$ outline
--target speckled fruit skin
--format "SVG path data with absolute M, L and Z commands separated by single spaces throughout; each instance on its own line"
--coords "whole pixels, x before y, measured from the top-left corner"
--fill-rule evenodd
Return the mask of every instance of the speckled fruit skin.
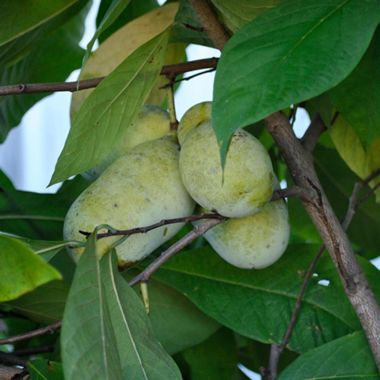
M 213 210 L 227 217 L 241 217 L 254 214 L 266 203 L 270 200 L 274 187 L 274 176 L 272 164 L 269 155 L 261 143 L 253 136 L 240 128 L 233 135 L 227 156 L 224 174 L 224 183 L 218 145 L 210 120 L 210 103 L 201 103 L 188 111 L 184 116 L 179 126 L 178 136 L 181 143 L 180 160 L 180 171 L 184 185 L 194 200 L 206 209 Z
M 159 107 L 151 105 L 144 105 L 142 109 L 138 114 L 135 120 L 132 124 L 124 126 L 125 130 L 122 140 L 122 142 L 117 149 L 113 150 L 111 154 L 100 164 L 84 173 L 84 177 L 90 180 L 95 180 L 111 163 L 134 147 L 142 143 L 154 140 L 162 137 L 171 133 L 170 128 L 170 121 L 168 113 Z
M 288 244 L 290 229 L 288 221 L 288 212 L 286 203 L 283 200 L 267 203 L 258 213 L 251 216 L 240 218 L 233 218 L 212 228 L 204 236 L 216 252 L 227 262 L 237 267 L 247 269 L 261 269 L 269 266 L 278 260 L 285 251 Z
M 192 214 L 194 203 L 186 191 L 182 183 L 179 172 L 178 163 L 179 148 L 173 137 L 167 136 L 159 139 L 140 144 L 118 159 L 105 170 L 102 175 L 85 190 L 73 203 L 66 216 L 64 226 L 64 239 L 69 240 L 76 240 L 83 241 L 84 237 L 78 230 L 92 232 L 99 224 L 107 224 L 118 229 L 127 229 L 149 225 L 166 218 L 184 217 Z M 144 234 L 132 235 L 116 248 L 119 264 L 123 266 L 142 259 L 170 238 L 181 228 L 183 224 L 174 224 L 161 227 Z M 99 250 L 102 255 L 119 237 L 110 237 L 99 240 Z M 82 253 L 84 249 L 73 249 L 72 253 L 76 256 Z

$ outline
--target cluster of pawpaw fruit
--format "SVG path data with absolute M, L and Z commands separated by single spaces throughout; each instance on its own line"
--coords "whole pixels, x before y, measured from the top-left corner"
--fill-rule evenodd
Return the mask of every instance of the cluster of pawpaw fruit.
M 187 111 L 179 123 L 178 131 L 170 131 L 169 115 L 158 107 L 144 106 L 134 123 L 126 128 L 124 140 L 119 149 L 111 154 L 105 161 L 87 173 L 87 177 L 97 178 L 75 201 L 69 210 L 64 223 L 64 239 L 84 241 L 85 237 L 80 231 L 93 231 L 96 226 L 104 224 L 123 230 L 150 225 L 161 220 L 192 215 L 197 204 L 207 211 L 214 211 L 229 218 L 208 231 L 204 236 L 211 246 L 224 260 L 240 268 L 264 268 L 276 261 L 285 251 L 289 237 L 288 211 L 284 200 L 271 201 L 273 191 L 278 185 L 269 155 L 261 143 L 252 135 L 240 128 L 233 136 L 227 155 L 224 173 L 221 166 L 218 145 L 211 123 L 211 102 L 205 102 L 194 106 Z M 143 234 L 132 235 L 116 247 L 119 264 L 123 266 L 141 260 L 177 233 L 184 224 L 178 223 L 163 226 Z M 100 253 L 108 250 L 121 236 L 113 236 L 98 240 Z M 71 250 L 76 258 L 82 253 L 83 248 L 76 248 Z

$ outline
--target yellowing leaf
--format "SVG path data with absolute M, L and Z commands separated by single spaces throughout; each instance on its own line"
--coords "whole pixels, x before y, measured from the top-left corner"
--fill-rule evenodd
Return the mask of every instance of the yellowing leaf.
M 173 22 L 178 9 L 178 3 L 171 3 L 150 12 L 130 22 L 113 34 L 103 43 L 99 47 L 91 56 L 86 63 L 82 70 L 81 79 L 85 79 L 97 77 L 106 76 L 110 73 L 132 53 L 138 48 L 158 35 L 168 28 Z M 94 89 L 85 90 L 76 92 L 72 95 L 71 112 L 71 117 L 74 118 L 84 101 Z
M 380 168 L 380 139 L 373 140 L 366 151 L 363 146 L 356 132 L 346 120 L 341 116 L 339 116 L 333 126 L 329 130 L 331 138 L 339 154 L 346 163 L 350 169 L 362 179 L 367 177 L 376 170 Z M 376 179 L 370 183 L 371 187 L 375 186 L 380 180 L 380 179 Z M 376 193 L 377 202 L 380 202 L 380 192 L 379 189 Z

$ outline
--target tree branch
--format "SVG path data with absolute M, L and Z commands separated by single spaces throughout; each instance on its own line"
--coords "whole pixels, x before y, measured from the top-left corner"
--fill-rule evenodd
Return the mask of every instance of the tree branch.
M 96 87 L 105 77 L 100 77 L 91 79 L 78 81 L 68 82 L 42 83 L 28 84 L 18 84 L 14 85 L 0 86 L 0 96 L 11 95 L 15 95 L 29 93 L 34 93 L 53 92 L 66 91 L 73 92 Z M 202 59 L 181 63 L 163 66 L 160 75 L 175 77 L 180 74 L 201 69 L 216 68 L 218 62 L 218 58 L 210 58 L 208 59 Z
M 287 329 L 280 344 L 272 344 L 270 354 L 268 369 L 264 373 L 269 380 L 273 380 L 277 377 L 278 365 L 281 354 L 289 342 L 299 316 L 303 299 L 313 273 L 314 273 L 316 266 L 325 249 L 325 245 L 322 245 L 310 264 L 304 277 L 303 282 L 296 300 Z M 363 202 L 363 198 L 359 200 L 359 194 L 362 188 L 378 175 L 380 175 L 380 170 L 377 170 L 365 179 L 355 184 L 351 195 L 349 201 L 348 207 L 344 218 L 342 222 L 342 226 L 344 230 L 347 230 L 357 209 Z
M 191 243 L 210 229 L 218 224 L 222 223 L 226 219 L 209 219 L 194 227 L 195 228 L 167 249 L 144 270 L 138 275 L 129 282 L 129 285 L 132 286 L 142 282 L 147 282 L 151 275 L 155 272 L 167 261 L 174 255 Z
M 313 151 L 321 134 L 326 130 L 326 127 L 322 120 L 322 119 L 319 114 L 317 114 L 312 121 L 309 126 L 301 140 L 303 146 L 306 151 L 311 152 Z
M 134 228 L 125 230 L 113 230 L 103 233 L 97 233 L 97 239 L 100 239 L 113 236 L 129 236 L 135 234 L 146 233 L 150 231 L 166 225 L 181 223 L 187 223 L 197 221 L 204 219 L 208 219 L 225 220 L 226 218 L 216 213 L 201 213 L 203 214 L 193 215 L 178 218 L 164 219 L 158 222 L 147 226 Z M 90 236 L 92 232 L 82 231 L 78 231 L 82 234 L 86 236 Z
M 342 280 L 345 292 L 354 308 L 364 330 L 371 348 L 376 364 L 380 370 L 380 344 L 378 338 L 380 334 L 380 308 L 366 279 L 357 261 L 347 236 L 332 209 L 315 172 L 311 158 L 295 136 L 286 117 L 282 113 L 278 112 L 264 119 L 268 130 L 281 150 L 290 172 L 296 184 L 310 192 L 315 194 L 315 202 L 303 202 L 305 208 L 316 227 L 333 261 Z
M 7 338 L 1 339 L 0 340 L 0 345 L 11 344 L 18 342 L 27 340 L 40 336 L 53 333 L 61 327 L 61 323 L 62 322 L 59 321 L 47 326 L 22 334 Z
M 229 38 L 229 35 L 223 26 L 219 21 L 216 14 L 206 0 L 189 0 L 190 3 L 198 17 L 204 29 L 213 43 L 217 49 L 222 50 L 225 44 Z

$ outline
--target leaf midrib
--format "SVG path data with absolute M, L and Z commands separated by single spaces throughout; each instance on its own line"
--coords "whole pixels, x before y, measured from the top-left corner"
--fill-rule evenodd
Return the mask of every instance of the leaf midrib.
M 121 304 L 119 295 L 118 293 L 114 275 L 112 268 L 112 254 L 108 252 L 108 267 L 110 272 L 110 276 L 112 283 L 112 287 L 121 316 L 129 336 L 132 346 L 137 358 L 141 368 L 143 375 L 146 380 L 148 380 L 148 377 L 146 373 L 145 369 L 143 365 L 142 359 L 138 350 L 137 346 L 130 329 L 128 322 L 125 317 L 123 309 Z

